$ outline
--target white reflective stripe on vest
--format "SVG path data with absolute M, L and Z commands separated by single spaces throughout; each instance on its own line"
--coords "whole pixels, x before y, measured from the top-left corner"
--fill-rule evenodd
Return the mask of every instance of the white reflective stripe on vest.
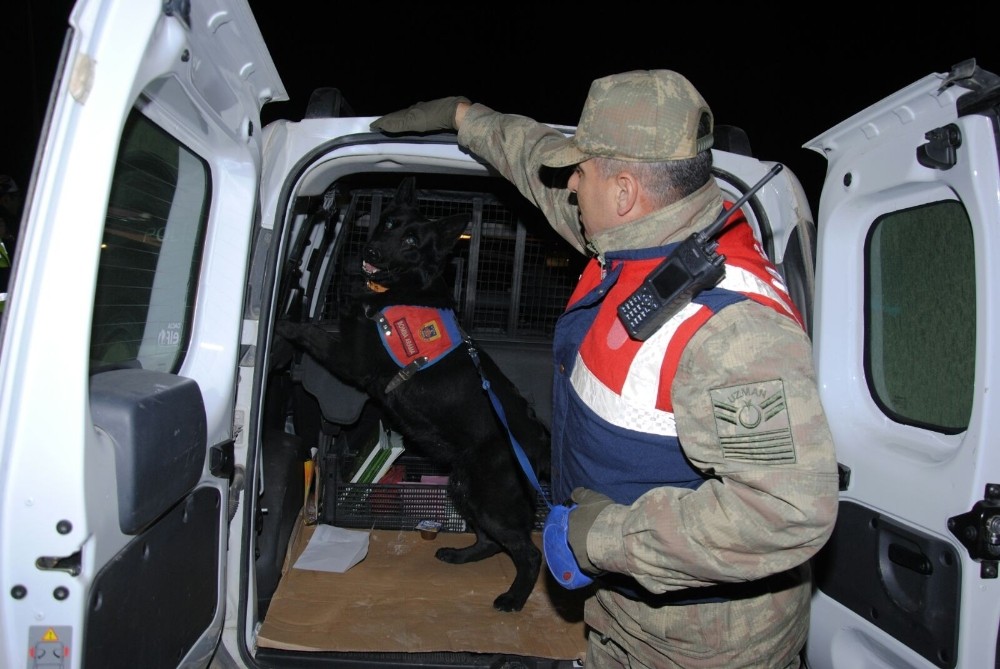
M 584 403 L 602 419 L 621 428 L 666 436 L 677 436 L 674 414 L 657 409 L 653 406 L 642 406 L 617 394 L 600 381 L 588 368 L 581 356 L 577 354 L 571 378 L 571 384 Z

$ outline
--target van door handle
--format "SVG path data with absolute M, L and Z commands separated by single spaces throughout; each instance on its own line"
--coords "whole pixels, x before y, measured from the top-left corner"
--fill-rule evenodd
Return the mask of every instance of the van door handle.
M 933 571 L 931 563 L 923 553 L 911 549 L 896 543 L 890 543 L 888 549 L 888 556 L 891 562 L 902 567 L 913 571 L 919 574 L 927 576 L 931 575 Z

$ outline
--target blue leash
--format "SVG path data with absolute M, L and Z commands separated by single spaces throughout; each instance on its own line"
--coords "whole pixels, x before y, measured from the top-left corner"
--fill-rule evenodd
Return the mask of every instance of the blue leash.
M 474 363 L 493 406 L 507 432 L 516 457 L 527 478 L 538 492 L 550 510 L 553 506 L 538 480 L 523 448 L 510 430 L 506 416 L 499 399 L 492 388 L 482 369 L 477 351 L 470 340 L 466 337 L 467 350 Z
M 475 365 L 497 414 L 506 429 L 515 454 L 523 471 L 549 509 L 542 535 L 544 559 L 550 572 L 559 584 L 566 589 L 576 589 L 588 586 L 593 583 L 593 578 L 581 571 L 568 542 L 569 513 L 576 505 L 569 506 L 563 505 L 553 506 L 539 482 L 521 445 L 510 430 L 506 416 L 499 399 L 494 392 L 482 369 L 478 353 L 467 336 L 466 339 L 467 350 Z

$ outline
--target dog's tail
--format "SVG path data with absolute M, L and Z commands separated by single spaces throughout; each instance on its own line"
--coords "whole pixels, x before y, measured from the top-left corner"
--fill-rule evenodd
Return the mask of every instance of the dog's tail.
M 551 435 L 547 427 L 537 418 L 529 405 L 526 412 L 527 421 L 520 431 L 524 434 L 518 438 L 538 480 L 547 483 L 551 481 Z
M 551 481 L 551 436 L 548 429 L 542 426 L 542 434 L 536 443 L 539 445 L 533 458 L 532 464 L 535 470 L 538 479 L 546 483 Z

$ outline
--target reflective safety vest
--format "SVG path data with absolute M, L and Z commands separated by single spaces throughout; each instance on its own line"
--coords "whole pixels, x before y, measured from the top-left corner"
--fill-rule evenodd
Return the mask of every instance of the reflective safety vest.
M 671 390 L 677 366 L 690 339 L 717 311 L 747 298 L 774 309 L 801 324 L 802 320 L 777 271 L 764 254 L 743 217 L 719 234 L 718 252 L 726 257 L 724 278 L 717 287 L 702 292 L 643 342 L 631 338 L 618 318 L 617 308 L 678 245 L 608 253 L 603 268 L 595 259 L 588 264 L 564 314 L 557 323 L 554 341 L 552 492 L 554 503 L 566 501 L 575 487 L 585 487 L 602 492 L 621 504 L 630 504 L 648 490 L 666 485 L 697 488 L 706 478 L 688 462 L 678 439 Z

